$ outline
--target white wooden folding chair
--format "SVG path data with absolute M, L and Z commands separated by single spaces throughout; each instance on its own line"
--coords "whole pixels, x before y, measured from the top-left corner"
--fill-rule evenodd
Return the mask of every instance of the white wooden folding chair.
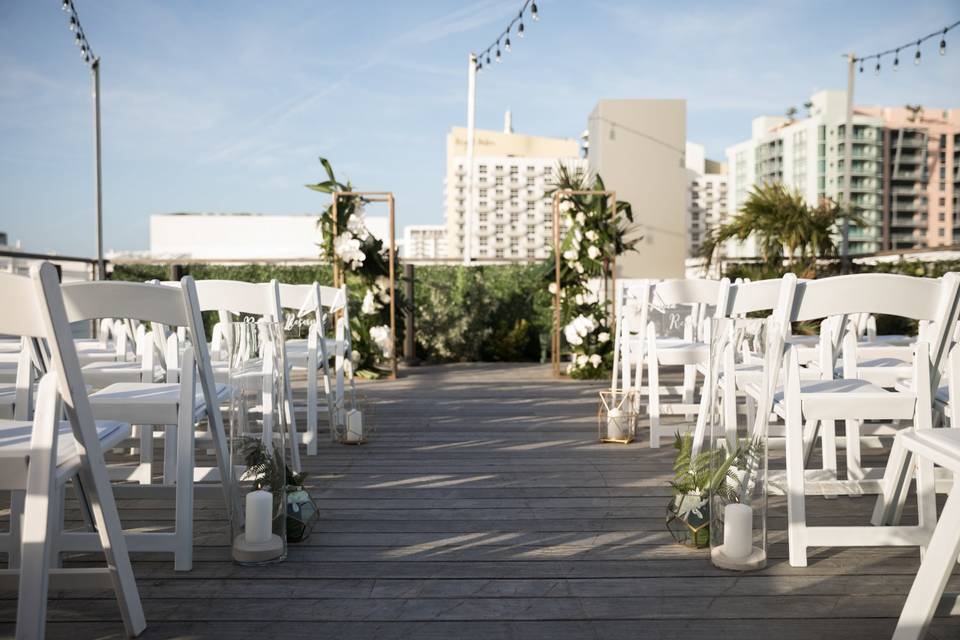
M 287 320 L 287 324 L 302 322 L 312 315 L 314 320 L 307 327 L 307 339 L 289 339 L 285 341 L 288 363 L 292 370 L 305 370 L 307 377 L 307 423 L 304 438 L 308 455 L 316 455 L 318 448 L 317 435 L 318 431 L 317 418 L 318 370 L 322 370 L 324 394 L 328 409 L 328 421 L 332 432 L 339 423 L 345 404 L 343 396 L 345 369 L 353 392 L 352 364 L 349 359 L 350 338 L 344 340 L 328 337 L 327 326 L 331 323 L 349 323 L 345 285 L 339 288 L 324 287 L 315 282 L 309 285 L 279 284 L 280 303 L 283 309 L 295 311 L 293 316 Z M 331 378 L 329 363 L 332 354 L 335 359 L 336 384 Z
M 751 342 L 763 339 L 765 334 L 761 325 L 767 324 L 766 320 L 754 316 L 759 313 L 766 313 L 780 319 L 781 325 L 791 306 L 796 282 L 792 277 L 755 281 L 740 281 L 730 285 L 723 306 L 718 308 L 715 317 L 726 322 L 716 324 L 722 335 L 713 335 L 714 325 L 708 322 L 705 326 L 705 342 L 712 345 L 711 349 L 714 362 L 703 370 L 704 382 L 694 435 L 693 447 L 695 452 L 700 451 L 704 443 L 709 413 L 717 393 L 721 402 L 720 420 L 729 443 L 733 447 L 739 437 L 739 397 L 745 400 L 747 436 L 751 438 L 757 398 L 749 391 L 759 386 L 764 374 L 763 353 Z
M 699 403 L 694 402 L 698 367 L 708 367 L 709 346 L 704 340 L 703 329 L 706 319 L 725 306 L 730 283 L 728 279 L 716 280 L 686 279 L 662 281 L 653 285 L 646 313 L 641 312 L 646 321 L 646 342 L 642 356 L 647 368 L 647 386 L 651 447 L 659 447 L 661 438 L 673 436 L 677 425 L 662 426 L 660 418 L 664 415 L 684 415 L 691 418 L 699 409 Z M 661 367 L 683 366 L 683 383 L 679 387 L 660 384 Z M 656 313 L 671 322 L 675 319 L 682 324 L 682 337 L 665 334 L 671 327 L 660 327 L 652 318 Z M 663 402 L 662 395 L 680 395 L 680 402 Z M 637 368 L 636 387 L 641 387 L 641 370 Z
M 5 311 L 0 316 L 0 332 L 45 341 L 43 365 L 47 370 L 38 387 L 36 409 L 32 421 L 28 418 L 29 408 L 26 402 L 19 404 L 13 420 L 0 420 L 0 489 L 26 494 L 22 500 L 12 500 L 11 532 L 3 536 L 5 549 L 18 566 L 0 572 L 5 589 L 18 585 L 17 638 L 44 638 L 48 588 L 88 586 L 97 590 L 112 585 L 127 634 L 134 638 L 145 629 L 146 623 L 102 452 L 131 431 L 128 424 L 95 423 L 91 412 L 61 294 L 56 269 L 48 262 L 32 269 L 30 278 L 0 273 L 0 299 L 5 300 Z M 82 497 L 81 503 L 95 527 L 96 550 L 104 552 L 107 568 L 53 568 L 58 551 L 56 533 L 63 509 L 62 492 L 64 485 L 73 479 Z M 61 412 L 66 413 L 67 423 L 59 422 Z M 21 505 L 23 513 L 12 513 Z
M 894 640 L 918 640 L 925 635 L 943 595 L 948 581 L 956 565 L 956 560 L 960 552 L 960 459 L 960 416 L 960 375 L 960 352 L 955 346 L 949 357 L 949 391 L 948 408 L 953 428 L 906 432 L 899 433 L 895 438 L 885 476 L 885 488 L 892 492 L 898 484 L 903 485 L 908 477 L 908 469 L 920 460 L 943 468 L 953 474 L 953 487 L 942 510 L 901 613 L 893 636 Z M 878 512 L 885 504 L 878 499 Z
M 113 470 L 113 478 L 151 484 L 152 476 L 154 427 L 162 428 L 164 436 L 164 480 L 154 494 L 173 492 L 175 503 L 174 532 L 124 532 L 133 551 L 173 552 L 176 570 L 184 571 L 192 568 L 194 482 L 199 481 L 220 483 L 229 509 L 229 489 L 223 482 L 229 468 L 226 438 L 219 405 L 229 396 L 227 386 L 215 384 L 206 345 L 194 281 L 188 275 L 177 289 L 140 283 L 103 281 L 68 283 L 62 287 L 68 318 L 73 322 L 101 317 L 131 318 L 172 327 L 187 327 L 193 347 L 184 351 L 178 369 L 172 370 L 177 380 L 115 383 L 89 395 L 91 408 L 97 419 L 122 421 L 140 426 L 140 463 L 133 470 L 118 468 Z M 205 415 L 218 466 L 212 468 L 198 468 L 195 464 L 195 426 Z M 65 550 L 89 550 L 91 542 L 89 535 L 70 533 L 62 535 Z
M 803 380 L 794 347 L 787 345 L 785 328 L 772 322 L 771 358 L 764 381 L 764 402 L 758 405 L 756 429 L 765 434 L 771 410 L 785 421 L 786 474 L 771 474 L 770 488 L 780 488 L 787 496 L 790 563 L 794 566 L 807 566 L 807 548 L 818 546 L 926 546 L 935 521 L 934 476 L 932 464 L 921 464 L 917 473 L 919 525 L 879 527 L 861 526 L 809 526 L 806 521 L 805 494 L 833 495 L 880 492 L 882 468 L 868 474 L 859 472 L 842 480 L 804 469 L 804 421 L 846 421 L 846 447 L 859 446 L 859 426 L 865 420 L 890 422 L 893 429 L 902 422 L 910 422 L 916 431 L 932 428 L 931 384 L 935 385 L 945 340 L 918 340 L 915 346 L 911 391 L 892 391 L 863 379 L 851 378 Z M 798 283 L 788 322 L 804 321 L 862 313 L 879 313 L 932 322 L 935 336 L 951 330 L 956 314 L 959 279 L 952 273 L 939 280 L 886 274 L 859 274 Z M 784 358 L 783 385 L 779 387 L 780 365 Z
M 224 280 L 202 280 L 195 283 L 201 311 L 218 311 L 227 343 L 231 340 L 230 327 L 234 317 L 243 315 L 258 316 L 270 321 L 283 322 L 283 315 L 280 299 L 278 283 L 275 279 L 267 283 L 254 283 Z M 285 395 L 283 402 L 288 431 L 287 438 L 290 449 L 290 467 L 298 473 L 301 469 L 299 446 L 301 439 L 298 434 L 292 388 L 289 375 L 283 375 Z M 223 379 L 230 374 L 224 363 L 217 372 Z M 285 349 L 281 356 L 285 371 L 289 371 Z

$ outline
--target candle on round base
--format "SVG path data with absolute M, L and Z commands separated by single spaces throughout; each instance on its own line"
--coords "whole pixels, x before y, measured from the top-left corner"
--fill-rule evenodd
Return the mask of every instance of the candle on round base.
M 273 496 L 270 492 L 262 490 L 257 490 L 247 493 L 245 500 L 245 530 L 233 539 L 232 552 L 234 560 L 243 564 L 262 564 L 284 559 L 284 547 L 283 540 L 272 531 Z
M 714 565 L 721 568 L 742 571 L 758 569 L 763 568 L 766 564 L 766 555 L 764 549 L 753 546 L 753 509 L 747 505 L 735 503 L 725 505 L 724 510 L 723 545 L 711 549 L 711 558 Z
M 364 441 L 365 437 L 363 425 L 362 414 L 359 410 L 351 409 L 346 413 L 345 422 L 346 429 L 344 441 L 350 443 L 359 443 Z
M 624 440 L 626 437 L 621 411 L 617 408 L 611 408 L 607 414 L 607 440 Z

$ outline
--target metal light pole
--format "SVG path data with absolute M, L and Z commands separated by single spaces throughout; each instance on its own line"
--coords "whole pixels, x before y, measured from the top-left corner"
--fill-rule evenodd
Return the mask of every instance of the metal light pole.
M 91 64 L 93 80 L 94 115 L 95 170 L 95 186 L 96 220 L 95 230 L 96 236 L 97 271 L 97 279 L 101 280 L 105 278 L 105 271 L 103 251 L 102 216 L 102 179 L 100 101 L 100 57 L 95 57 Z
M 846 106 L 846 118 L 844 140 L 844 163 L 845 175 L 843 193 L 843 201 L 846 211 L 841 224 L 841 268 L 844 273 L 849 272 L 849 214 L 852 210 L 851 200 L 853 125 L 855 65 L 857 59 L 853 52 L 847 55 L 848 68 Z
M 74 42 L 79 48 L 82 59 L 91 69 L 93 83 L 95 166 L 95 203 L 96 211 L 95 228 L 97 267 L 94 275 L 95 279 L 104 279 L 106 274 L 103 253 L 102 230 L 102 174 L 101 151 L 100 96 L 100 58 L 94 54 L 80 22 L 79 16 L 72 0 L 62 0 L 62 8 L 69 18 L 68 26 L 70 31 L 74 34 Z
M 478 60 L 476 54 L 471 53 L 468 57 L 468 87 L 466 161 L 466 200 L 464 228 L 463 260 L 466 265 L 470 265 L 472 248 L 471 244 L 474 194 L 474 149 L 476 102 L 476 88 L 477 66 Z

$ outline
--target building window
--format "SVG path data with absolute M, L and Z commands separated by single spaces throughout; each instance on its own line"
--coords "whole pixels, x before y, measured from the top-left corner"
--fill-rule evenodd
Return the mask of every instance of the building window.
M 526 205 L 526 210 L 529 212 L 534 212 L 535 210 L 535 202 L 533 201 L 528 201 Z
M 487 165 L 483 164 L 485 165 L 480 165 L 478 170 L 480 175 L 484 175 L 487 174 Z
M 502 176 L 497 176 L 495 180 L 496 187 L 497 186 L 502 186 L 504 182 Z

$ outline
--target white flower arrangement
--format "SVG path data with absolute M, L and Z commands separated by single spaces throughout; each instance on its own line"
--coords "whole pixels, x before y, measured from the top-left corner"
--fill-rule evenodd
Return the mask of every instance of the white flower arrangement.
M 600 343 L 604 343 L 608 342 L 610 338 L 610 334 L 607 332 L 600 332 L 597 337 L 598 342 Z
M 593 354 L 589 356 L 589 362 L 594 368 L 598 368 L 602 361 L 602 357 L 598 354 Z
M 592 245 L 588 247 L 587 252 L 588 257 L 593 260 L 597 260 L 600 256 L 601 252 L 598 247 Z
M 361 250 L 361 241 L 348 232 L 337 236 L 334 242 L 334 252 L 345 264 L 349 265 L 351 269 L 358 269 L 363 263 L 366 257 L 365 253 Z
M 372 289 L 368 289 L 365 294 L 361 307 L 361 313 L 368 315 L 372 315 L 377 312 L 378 306 L 376 303 L 374 293 Z
M 371 327 L 369 332 L 371 338 L 380 350 L 385 358 L 389 358 L 392 353 L 392 343 L 389 326 L 385 325 Z

